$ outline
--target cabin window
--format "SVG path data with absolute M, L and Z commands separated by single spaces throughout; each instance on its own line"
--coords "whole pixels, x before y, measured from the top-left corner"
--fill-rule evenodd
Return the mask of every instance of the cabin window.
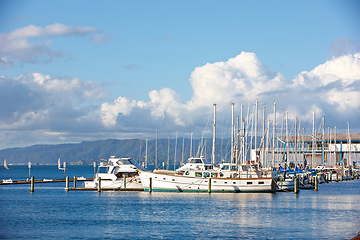
M 204 172 L 203 176 L 205 177 L 205 178 L 210 176 L 210 173 L 208 172 Z
M 247 185 L 252 185 L 254 183 L 252 182 L 247 182 Z
M 175 179 L 172 179 L 172 181 L 175 181 Z
M 163 178 L 163 180 L 166 180 L 166 178 Z
M 217 181 L 214 181 L 214 183 L 217 183 Z
M 185 175 L 189 175 L 190 173 L 191 172 L 187 171 L 186 170 Z
M 211 173 L 211 177 L 216 177 L 216 173 Z
M 109 168 L 107 167 L 99 167 L 98 172 L 99 173 L 107 173 Z
M 224 184 L 227 184 L 227 182 L 224 182 Z
M 202 177 L 202 172 L 195 172 L 195 177 Z
M 236 184 L 236 182 L 233 182 L 233 184 Z
M 265 183 L 262 181 L 258 183 L 260 184 L 258 185 L 263 184 Z
M 223 165 L 225 166 L 222 166 L 221 170 L 229 170 L 229 166 L 227 165 Z
M 244 171 L 248 171 L 248 166 L 242 166 L 242 170 Z
M 230 170 L 233 171 L 237 171 L 237 166 L 230 166 Z

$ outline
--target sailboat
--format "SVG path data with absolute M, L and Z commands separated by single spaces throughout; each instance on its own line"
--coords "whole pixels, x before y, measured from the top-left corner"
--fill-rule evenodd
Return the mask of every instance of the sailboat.
M 4 159 L 4 167 L 5 169 L 9 169 L 9 167 L 8 167 L 6 159 Z
M 196 157 L 191 156 L 186 164 L 175 171 L 157 171 L 151 172 L 139 170 L 141 181 L 145 191 L 156 191 L 201 192 L 268 192 L 275 193 L 275 185 L 274 178 L 271 171 L 267 172 L 260 170 L 256 164 L 223 163 L 219 165 L 215 165 L 215 115 L 215 108 L 216 104 L 214 104 L 214 120 L 212 160 L 212 164 L 206 164 L 204 156 Z

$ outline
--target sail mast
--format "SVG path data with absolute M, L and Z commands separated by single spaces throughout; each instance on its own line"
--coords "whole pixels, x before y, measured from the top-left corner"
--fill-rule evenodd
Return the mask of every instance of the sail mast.
M 214 112 L 213 127 L 213 139 L 212 150 L 212 154 L 211 163 L 214 164 L 215 164 L 215 146 L 216 130 L 216 105 L 214 102 L 213 107 Z

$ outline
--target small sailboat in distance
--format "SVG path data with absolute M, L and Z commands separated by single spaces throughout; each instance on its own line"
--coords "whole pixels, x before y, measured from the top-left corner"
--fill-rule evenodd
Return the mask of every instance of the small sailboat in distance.
M 4 167 L 5 169 L 9 169 L 9 167 L 8 167 L 6 159 L 4 159 Z

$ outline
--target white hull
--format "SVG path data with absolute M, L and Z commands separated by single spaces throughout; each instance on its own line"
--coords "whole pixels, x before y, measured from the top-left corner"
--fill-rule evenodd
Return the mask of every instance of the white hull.
M 294 191 L 295 186 L 294 185 L 294 180 L 292 179 L 287 179 L 284 181 L 277 181 L 277 186 L 279 191 Z
M 149 191 L 150 181 L 150 177 L 152 182 L 151 191 L 173 191 L 186 192 L 184 191 L 193 192 L 206 192 L 210 190 L 213 192 L 275 192 L 275 185 L 272 178 L 216 178 L 194 177 L 183 176 L 177 175 L 163 174 L 148 172 L 140 171 L 140 177 L 145 191 Z M 211 178 L 211 184 L 208 183 Z
M 129 177 L 126 179 L 126 183 L 124 185 L 124 179 L 108 180 L 101 180 L 101 189 L 143 189 L 140 178 L 138 177 L 133 178 Z M 85 188 L 98 188 L 98 179 L 96 179 L 92 181 L 86 181 L 85 184 Z

